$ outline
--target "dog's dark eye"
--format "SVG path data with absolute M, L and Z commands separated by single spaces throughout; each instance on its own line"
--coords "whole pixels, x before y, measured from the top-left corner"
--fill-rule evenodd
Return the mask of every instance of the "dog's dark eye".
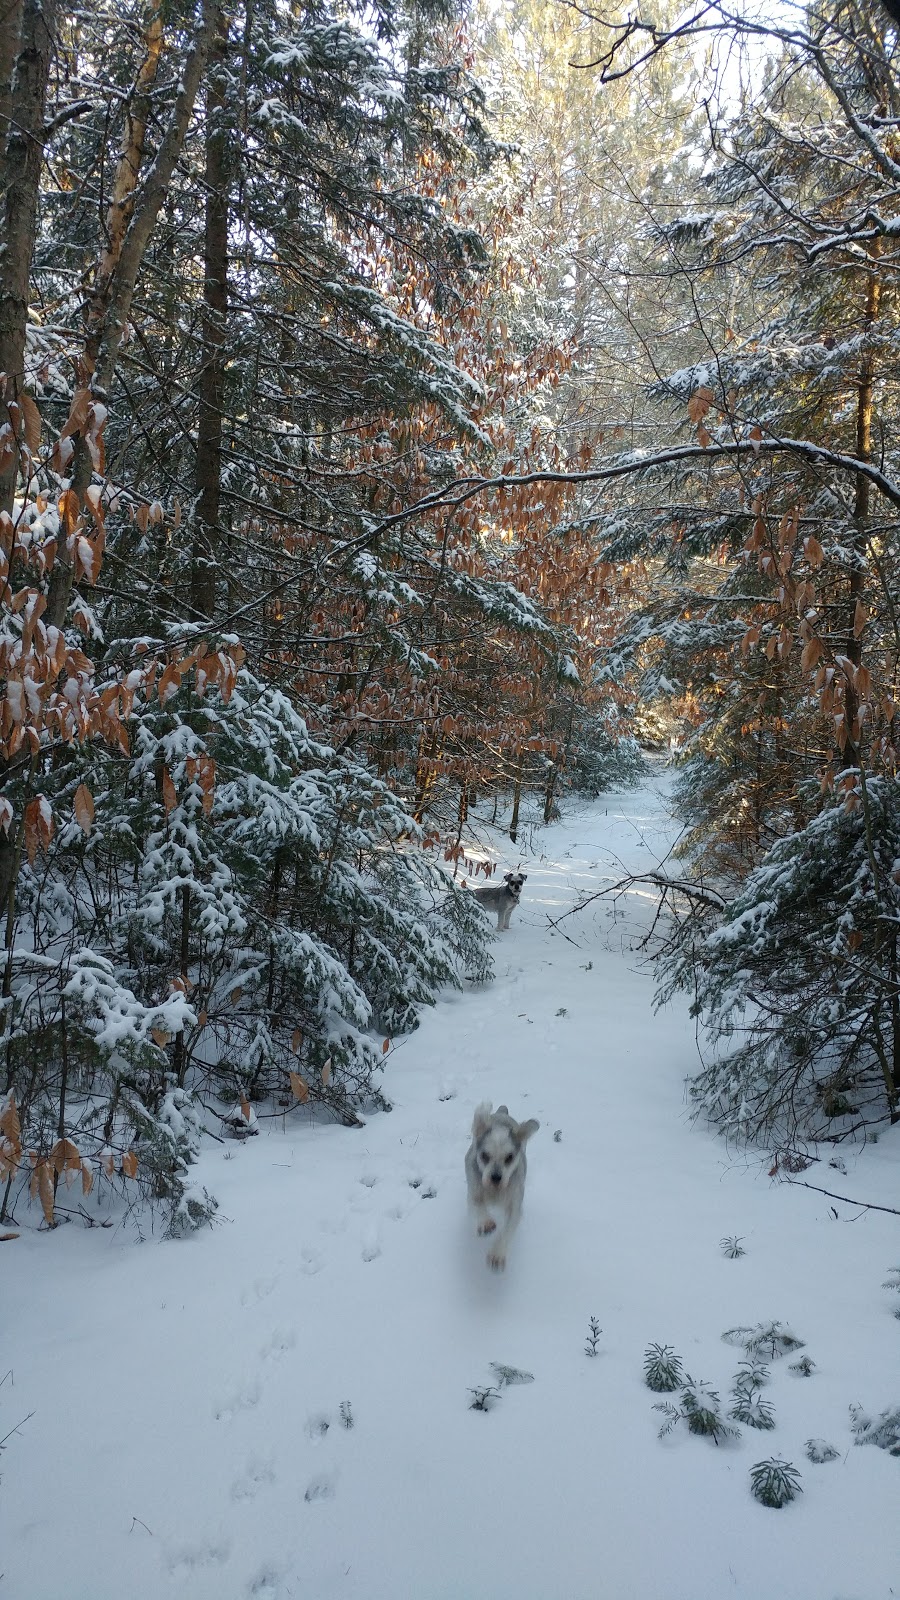
M 509 1167 L 512 1163 L 514 1158 L 512 1154 L 508 1154 L 505 1159 L 505 1165 Z
M 483 1165 L 487 1165 L 490 1159 L 489 1155 L 485 1152 L 480 1153 L 480 1159 Z

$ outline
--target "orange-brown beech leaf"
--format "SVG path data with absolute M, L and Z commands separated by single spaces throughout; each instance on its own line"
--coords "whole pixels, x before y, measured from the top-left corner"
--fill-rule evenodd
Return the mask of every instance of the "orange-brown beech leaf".
M 29 863 L 33 863 L 39 848 L 47 849 L 53 835 L 54 826 L 49 804 L 43 796 L 38 796 L 28 803 L 24 815 L 24 841 Z
M 382 1046 L 382 1054 L 387 1054 L 390 1049 L 391 1045 L 391 1040 L 388 1038 L 384 1038 Z
M 854 686 L 857 694 L 860 700 L 867 700 L 871 691 L 871 676 L 869 671 L 864 665 L 859 665 L 856 669 L 854 677 Z
M 237 1005 L 243 995 L 243 986 L 237 985 L 229 994 L 229 1000 L 232 1005 Z
M 122 1172 L 124 1176 L 130 1179 L 134 1179 L 137 1175 L 139 1163 L 137 1154 L 133 1150 L 129 1150 L 123 1155 L 122 1162 Z
M 115 1159 L 112 1151 L 108 1147 L 101 1153 L 101 1166 L 104 1174 L 109 1180 L 115 1175 Z
M 10 1242 L 20 1237 L 19 1233 L 12 1231 L 0 1233 L 0 1242 Z
M 687 409 L 690 420 L 696 423 L 701 422 L 707 413 L 714 398 L 713 391 L 707 386 L 703 385 L 698 388 L 688 401 Z
M 89 834 L 94 819 L 95 809 L 92 794 L 83 782 L 77 789 L 74 796 L 73 805 L 75 819 L 85 835 Z
M 62 494 L 58 502 L 58 507 L 66 534 L 72 533 L 81 521 L 81 509 L 77 494 L 70 488 Z
M 82 1163 L 81 1171 L 82 1181 L 82 1192 L 85 1197 L 89 1195 L 92 1191 L 94 1180 L 93 1172 L 87 1164 Z
M 202 802 L 202 809 L 205 815 L 210 815 L 213 808 L 214 801 L 216 766 L 215 761 L 209 756 L 205 754 L 199 759 L 199 782 L 203 797 Z
M 91 395 L 89 389 L 84 388 L 75 390 L 71 403 L 70 412 L 62 431 L 61 437 L 65 438 L 76 432 L 81 432 L 85 426 L 91 405 Z
M 297 1072 L 291 1071 L 289 1075 L 290 1080 L 291 1090 L 298 1102 L 305 1103 L 309 1100 L 309 1087 L 305 1079 Z
M 852 929 L 847 937 L 848 945 L 851 951 L 856 951 L 862 946 L 863 940 L 863 934 L 861 930 L 857 929 Z
M 809 639 L 805 645 L 801 654 L 801 670 L 805 673 L 811 671 L 818 663 L 824 652 L 824 647 L 818 638 L 814 637 Z
M 7 1143 L 17 1154 L 18 1159 L 21 1159 L 21 1132 L 19 1115 L 14 1095 L 11 1091 L 0 1113 L 0 1134 Z
M 332 1064 L 330 1056 L 322 1066 L 321 1073 L 321 1079 L 323 1087 L 327 1088 L 331 1084 L 332 1078 Z
M 177 692 L 181 683 L 181 674 L 177 664 L 170 663 L 163 672 L 159 680 L 158 693 L 160 704 L 165 705 L 170 698 Z
M 54 1171 L 59 1174 L 65 1170 L 74 1171 L 81 1170 L 81 1157 L 74 1143 L 67 1138 L 61 1138 L 52 1148 L 48 1159 Z
M 24 439 L 32 456 L 37 456 L 40 447 L 41 417 L 39 409 L 33 397 L 29 394 L 24 393 L 19 396 L 19 403 L 21 411 Z
M 141 532 L 146 533 L 149 523 L 150 507 L 146 504 L 141 504 L 134 513 L 134 520 Z
M 34 1169 L 30 1184 L 30 1193 L 32 1198 L 39 1198 L 44 1217 L 49 1227 L 54 1227 L 54 1197 L 53 1184 L 50 1165 L 45 1158 L 38 1159 L 33 1153 Z
M 167 813 L 171 812 L 177 805 L 177 795 L 174 783 L 167 767 L 163 766 L 163 770 L 161 788 L 163 803 Z
M 299 1054 L 303 1039 L 303 1034 L 301 1028 L 297 1027 L 293 1030 L 291 1042 L 291 1050 L 295 1055 Z
M 198 1017 L 197 1019 L 199 1027 L 205 1027 L 208 1020 L 208 1013 L 204 1008 L 198 1013 Z
M 812 567 L 817 568 L 821 566 L 824 560 L 824 551 L 818 539 L 813 535 L 809 535 L 804 541 L 803 546 L 804 554 Z
M 881 707 L 882 713 L 888 722 L 893 720 L 895 713 L 895 702 L 889 694 L 885 694 L 881 701 Z
M 759 453 L 760 445 L 762 441 L 762 431 L 758 425 L 754 425 L 751 429 L 748 436 L 755 454 Z
M 251 1111 L 249 1102 L 245 1095 L 241 1094 L 240 1105 L 241 1113 L 245 1121 L 249 1124 L 251 1115 Z
M 171 1036 L 168 1031 L 156 1027 L 150 1029 L 151 1038 L 160 1048 L 164 1048 L 170 1041 Z
M 867 609 L 861 600 L 857 600 L 854 615 L 853 633 L 856 638 L 860 638 L 868 620 L 868 613 Z
M 697 435 L 698 441 L 703 449 L 707 449 L 711 442 L 711 435 L 701 423 L 697 430 Z
M 767 641 L 765 649 L 766 658 L 770 661 L 774 658 L 778 643 L 776 636 L 772 635 Z

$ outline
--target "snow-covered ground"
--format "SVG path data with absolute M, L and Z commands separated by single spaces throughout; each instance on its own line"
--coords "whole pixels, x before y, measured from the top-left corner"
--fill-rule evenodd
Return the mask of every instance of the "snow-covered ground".
M 779 1184 L 688 1119 L 683 1086 L 697 1049 L 686 1007 L 653 1016 L 651 977 L 631 947 L 654 902 L 636 892 L 615 917 L 604 900 L 554 933 L 548 921 L 620 868 L 650 865 L 673 831 L 657 796 L 650 793 L 613 797 L 538 835 L 522 907 L 496 945 L 497 979 L 489 989 L 448 997 L 387 1060 L 386 1087 L 395 1108 L 358 1132 L 304 1125 L 302 1110 L 242 1146 L 209 1146 L 197 1175 L 219 1198 L 221 1223 L 182 1242 L 137 1241 L 133 1229 L 37 1232 L 33 1213 L 0 1253 L 0 1433 L 33 1412 L 3 1452 L 0 1494 L 0 1596 L 15 1600 L 243 1600 L 727 1600 L 883 1600 L 900 1592 L 900 1460 L 852 1441 L 848 1405 L 874 1412 L 900 1404 L 900 1324 L 882 1280 L 900 1261 L 900 1219 Z M 648 1342 L 673 1344 L 692 1376 L 709 1380 L 725 1399 L 741 1355 L 720 1337 L 730 1327 L 775 1319 L 791 1325 L 817 1366 L 807 1379 L 775 1361 L 768 1390 L 778 1427 L 717 1446 L 678 1427 L 663 1441 L 641 1364 Z M 542 1124 L 530 1147 L 525 1215 L 504 1276 L 490 1274 L 465 1216 L 463 1161 L 474 1106 L 486 1097 Z M 802 1176 L 840 1194 L 897 1206 L 900 1128 L 846 1161 L 846 1174 L 817 1163 Z M 748 1494 L 750 1465 L 776 1453 L 800 1469 L 804 1495 L 779 1512 L 761 1507 Z M 492 1381 L 491 1361 L 524 1368 L 535 1381 L 507 1387 L 491 1412 L 469 1410 L 470 1390 Z M 811 1436 L 832 1442 L 838 1459 L 813 1466 L 803 1452 Z M 584 1354 L 590 1316 L 602 1325 L 596 1360 Z M 742 1235 L 746 1255 L 726 1260 L 718 1241 Z

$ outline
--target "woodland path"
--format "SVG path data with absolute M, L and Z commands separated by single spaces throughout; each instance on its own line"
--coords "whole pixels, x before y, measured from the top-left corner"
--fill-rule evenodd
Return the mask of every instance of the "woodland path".
M 896 1517 L 900 1463 L 874 1447 L 854 1448 L 847 1418 L 851 1401 L 875 1412 L 900 1402 L 900 1329 L 882 1279 L 900 1262 L 900 1219 L 832 1203 L 811 1191 L 772 1184 L 763 1167 L 689 1121 L 682 1086 L 697 1057 L 687 1006 L 652 1014 L 652 979 L 632 947 L 655 902 L 635 892 L 616 916 L 603 900 L 556 932 L 549 925 L 583 890 L 658 859 L 673 831 L 658 793 L 615 795 L 536 835 L 523 905 L 497 943 L 494 985 L 445 999 L 387 1059 L 385 1081 L 394 1109 L 357 1131 L 270 1122 L 245 1146 L 209 1145 L 197 1175 L 219 1198 L 222 1223 L 181 1243 L 137 1242 L 133 1230 L 24 1232 L 2 1252 L 0 1434 L 33 1411 L 4 1453 L 0 1503 L 0 1600 L 143 1600 L 723 1600 L 884 1600 L 900 1591 Z M 740 1354 L 721 1341 L 723 1330 L 772 1318 L 790 1324 L 818 1365 L 808 1380 L 775 1363 L 769 1389 L 778 1428 L 718 1447 L 679 1428 L 664 1442 L 640 1370 L 648 1342 L 674 1344 L 689 1371 L 726 1395 Z M 504 1276 L 490 1275 L 466 1222 L 462 1163 L 474 1104 L 488 1098 L 542 1123 L 531 1149 L 525 1215 Z M 817 1165 L 804 1176 L 832 1190 L 896 1206 L 900 1129 L 834 1171 Z M 747 1491 L 750 1465 L 776 1453 L 800 1468 L 805 1494 L 778 1514 L 758 1506 Z M 469 1410 L 469 1389 L 491 1381 L 491 1361 L 526 1369 L 535 1381 L 507 1388 L 490 1414 Z M 811 1435 L 832 1441 L 840 1458 L 812 1466 L 802 1448 Z M 723 1235 L 743 1236 L 746 1256 L 728 1261 L 718 1246 Z M 583 1353 L 590 1315 L 603 1327 L 596 1360 Z

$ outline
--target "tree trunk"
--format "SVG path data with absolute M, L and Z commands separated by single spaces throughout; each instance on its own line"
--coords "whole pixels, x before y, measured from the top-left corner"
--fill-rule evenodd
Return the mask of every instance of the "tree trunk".
M 0 255 L 0 371 L 7 377 L 0 395 L 0 430 L 11 427 L 11 435 L 0 434 L 0 511 L 12 511 L 18 469 L 18 450 L 12 435 L 22 431 L 12 425 L 8 403 L 19 398 L 23 388 L 29 287 L 37 221 L 39 185 L 43 157 L 46 93 L 56 33 L 56 0 L 23 0 L 21 7 L 21 31 L 12 89 L 6 92 L 6 81 L 0 81 L 0 107 L 5 90 L 10 112 L 15 108 L 15 117 L 2 132 L 5 141 L 4 172 L 6 187 Z M 15 2 L 2 28 L 3 42 L 0 46 L 0 72 L 5 72 L 15 50 L 14 33 L 18 16 Z
M 524 759 L 524 755 L 521 755 L 517 767 L 514 786 L 513 808 L 509 834 L 510 839 L 513 844 L 517 843 L 520 806 L 522 786 L 522 779 Z
M 215 615 L 217 556 L 219 537 L 222 455 L 224 368 L 223 354 L 227 325 L 228 301 L 228 222 L 227 161 L 229 133 L 226 117 L 226 84 L 222 69 L 227 50 L 228 20 L 219 9 L 211 51 L 206 96 L 205 187 L 203 354 L 199 380 L 198 436 L 195 475 L 197 501 L 191 575 L 191 605 L 195 612 L 211 618 Z
M 180 76 L 170 121 L 153 162 L 138 190 L 138 179 L 143 151 L 143 135 L 140 117 L 135 114 L 128 123 L 133 142 L 120 159 L 113 201 L 121 215 L 128 215 L 127 227 L 110 229 L 110 246 L 102 255 L 89 307 L 81 376 L 96 401 L 106 404 L 111 386 L 139 272 L 184 143 L 210 49 L 218 13 L 215 0 L 202 0 L 202 15 L 193 44 Z M 45 626 L 63 626 L 74 580 L 73 554 L 66 541 L 61 542 L 52 574 L 44 620 Z M 72 460 L 71 486 L 82 505 L 92 476 L 92 460 L 84 439 L 80 437 Z M 158 0 L 154 0 L 145 34 L 145 59 L 139 79 L 143 95 L 155 73 L 154 58 L 158 52 L 155 35 Z
M 861 627 L 857 623 L 857 606 L 862 605 L 866 581 L 866 531 L 870 509 L 871 487 L 869 479 L 858 473 L 856 480 L 853 513 L 855 532 L 852 546 L 855 559 L 850 578 L 847 634 L 842 652 L 855 667 L 860 665 L 862 657 Z M 862 357 L 858 387 L 856 429 L 856 458 L 864 463 L 872 460 L 872 427 L 875 369 L 875 354 L 868 350 Z M 846 739 L 841 758 L 846 765 L 857 766 L 860 760 L 859 698 L 855 684 L 848 675 L 844 694 Z M 864 327 L 869 330 L 879 315 L 882 283 L 873 271 L 869 279 Z

